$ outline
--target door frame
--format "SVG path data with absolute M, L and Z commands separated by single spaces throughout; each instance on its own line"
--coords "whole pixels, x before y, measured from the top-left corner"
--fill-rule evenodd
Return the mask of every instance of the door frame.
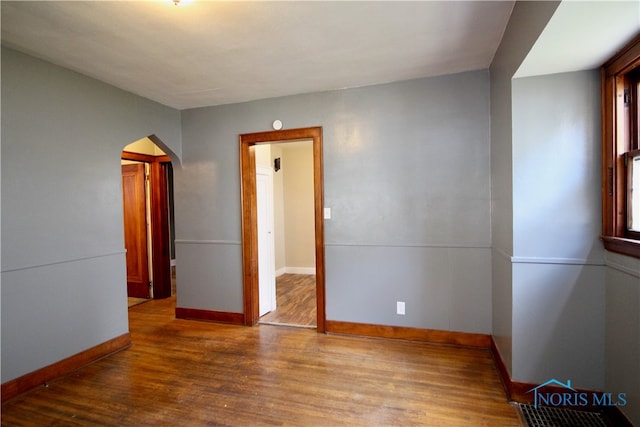
M 172 160 L 167 156 L 154 156 L 138 153 L 123 151 L 120 159 L 138 161 L 150 164 L 150 178 L 151 222 L 152 277 L 153 299 L 160 299 L 170 297 L 172 292 L 171 285 L 170 244 L 168 212 L 168 190 L 167 169 Z
M 257 325 L 259 318 L 258 248 L 257 231 L 257 213 L 255 145 L 305 140 L 313 140 L 314 206 L 315 240 L 316 283 L 317 332 L 326 333 L 325 280 L 324 235 L 323 202 L 323 165 L 322 142 L 322 126 L 296 129 L 260 132 L 240 135 L 241 204 L 242 252 L 244 310 L 244 324 L 248 326 Z

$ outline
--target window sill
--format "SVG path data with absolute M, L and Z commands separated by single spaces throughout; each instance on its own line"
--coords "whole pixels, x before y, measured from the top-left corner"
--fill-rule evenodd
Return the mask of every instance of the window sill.
M 632 257 L 640 259 L 640 241 L 626 238 L 615 237 L 609 236 L 602 236 L 601 238 L 604 244 L 605 249 L 609 251 L 618 253 Z

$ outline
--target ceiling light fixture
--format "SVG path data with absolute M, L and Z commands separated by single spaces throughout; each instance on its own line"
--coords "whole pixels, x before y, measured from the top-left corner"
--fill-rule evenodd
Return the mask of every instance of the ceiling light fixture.
M 181 7 L 185 6 L 190 5 L 195 2 L 193 1 L 195 0 L 164 0 L 162 1 L 168 2 L 172 2 L 175 6 L 179 6 Z

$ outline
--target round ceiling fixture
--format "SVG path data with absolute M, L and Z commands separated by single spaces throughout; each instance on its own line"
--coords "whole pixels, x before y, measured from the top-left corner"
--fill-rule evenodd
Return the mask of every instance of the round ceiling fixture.
M 281 130 L 283 126 L 282 122 L 279 120 L 275 120 L 272 125 L 273 129 L 276 130 Z

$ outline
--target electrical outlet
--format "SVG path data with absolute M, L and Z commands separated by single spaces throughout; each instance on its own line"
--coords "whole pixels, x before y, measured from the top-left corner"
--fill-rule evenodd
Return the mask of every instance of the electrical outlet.
M 401 301 L 397 301 L 397 314 L 400 315 L 405 315 L 405 302 Z

